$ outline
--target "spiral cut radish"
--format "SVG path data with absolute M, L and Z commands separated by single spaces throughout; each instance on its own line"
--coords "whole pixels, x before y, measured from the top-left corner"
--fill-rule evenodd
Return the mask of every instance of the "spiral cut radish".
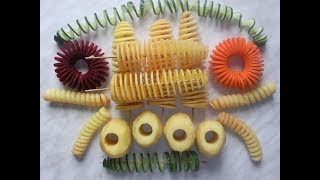
M 199 103 L 201 104 L 206 101 L 208 106 L 209 104 L 207 97 L 206 88 L 208 81 L 207 73 L 204 71 L 199 69 L 199 70 L 194 69 L 190 70 L 176 70 L 171 71 L 171 70 L 166 71 L 164 70 L 160 71 L 158 70 L 149 72 L 141 73 L 126 73 L 114 74 L 111 80 L 110 87 L 110 92 L 112 100 L 119 104 L 127 103 L 140 102 L 146 100 L 151 101 L 147 103 L 153 105 L 158 105 L 163 107 L 172 106 L 175 99 L 171 97 L 177 97 L 177 94 L 184 95 L 185 93 L 188 97 L 184 96 L 182 103 L 185 105 L 192 107 L 198 107 L 194 104 Z M 171 100 L 167 102 L 164 102 L 163 99 Z
M 193 11 L 197 12 L 198 16 L 203 17 L 206 19 L 216 19 L 217 21 L 230 23 L 238 25 L 240 29 L 245 29 L 248 33 L 254 43 L 258 45 L 264 45 L 267 41 L 267 36 L 261 32 L 263 32 L 263 27 L 255 27 L 256 21 L 252 18 L 245 20 L 242 19 L 242 14 L 238 12 L 234 12 L 233 8 L 226 6 L 222 5 L 219 3 L 214 4 L 213 1 L 209 1 L 200 2 L 200 0 L 195 1 L 195 3 L 191 5 L 188 0 L 165 0 L 161 1 L 145 0 L 140 0 L 139 6 L 135 6 L 130 0 L 126 5 L 121 5 L 121 10 L 113 7 L 113 12 L 111 16 L 105 9 L 103 12 L 103 17 L 98 17 L 97 13 L 94 13 L 94 18 L 91 22 L 86 16 L 84 22 L 80 22 L 80 20 L 76 19 L 76 26 L 72 26 L 68 23 L 68 31 L 62 28 L 58 30 L 54 38 L 56 42 L 62 42 L 69 41 L 77 36 L 81 36 L 81 34 L 88 34 L 90 30 L 97 31 L 98 27 L 107 28 L 108 24 L 115 26 L 118 21 L 125 21 L 129 16 L 132 21 L 136 17 L 140 19 L 144 17 L 150 11 L 156 15 L 162 15 L 169 10 L 171 14 L 180 12 L 189 11 Z
M 140 41 L 117 43 L 116 58 L 115 57 L 112 64 L 114 67 L 113 71 L 117 73 L 122 72 L 148 72 L 156 70 L 169 69 L 174 69 L 203 68 L 203 64 L 208 55 L 208 47 L 198 42 L 195 42 L 191 40 L 165 40 L 153 41 L 151 38 L 147 41 Z
M 199 170 L 200 165 L 198 156 L 195 151 L 187 151 L 180 153 L 174 151 L 170 152 L 172 153 L 166 152 L 163 153 L 162 160 L 159 158 L 157 153 L 150 154 L 150 153 L 143 154 L 141 153 L 133 153 L 130 157 L 128 154 L 124 157 L 120 158 L 105 158 L 103 161 L 103 165 L 107 170 L 125 173 L 126 172 L 136 172 L 140 173 L 141 172 L 145 173 L 149 172 L 153 173 L 157 167 L 160 172 L 164 172 L 168 168 L 169 172 L 192 171 L 194 172 Z
M 110 100 L 108 96 L 106 94 L 98 93 L 90 93 L 74 91 L 70 90 L 58 89 L 47 89 L 44 93 L 42 98 L 46 101 L 74 104 L 78 105 L 91 106 L 107 106 L 110 104 Z
M 238 107 L 251 105 L 263 100 L 272 95 L 276 92 L 276 87 L 274 83 L 268 83 L 257 87 L 256 89 L 243 93 L 234 94 L 226 95 L 215 98 L 210 101 L 210 103 L 213 109 L 220 110 L 230 108 L 236 108 Z

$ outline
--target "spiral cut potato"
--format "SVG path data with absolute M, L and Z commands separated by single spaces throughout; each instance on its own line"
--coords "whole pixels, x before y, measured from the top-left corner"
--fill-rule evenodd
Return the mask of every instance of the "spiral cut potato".
M 180 19 L 179 31 L 178 36 L 179 34 L 179 40 L 185 40 L 200 41 L 201 39 L 199 34 L 197 30 L 198 30 L 197 26 L 197 22 L 194 16 L 192 16 L 192 12 L 190 11 L 185 11 L 187 12 L 183 12 Z
M 116 110 L 132 110 L 144 107 L 144 102 L 135 102 L 131 103 L 122 103 L 118 104 L 115 106 Z
M 84 154 L 93 136 L 97 129 L 101 126 L 107 121 L 111 118 L 111 114 L 109 110 L 107 108 L 103 107 L 99 109 L 99 111 L 94 114 L 85 124 L 82 128 L 80 134 L 76 140 L 73 146 L 72 151 L 73 154 L 78 157 L 82 157 Z
M 162 135 L 163 126 L 162 123 L 155 113 L 152 112 L 148 110 L 144 110 L 146 111 L 141 112 L 134 120 L 132 124 L 132 134 L 137 143 L 140 147 L 147 148 L 152 146 L 158 142 Z M 148 127 L 149 125 L 150 129 L 149 130 L 144 128 L 145 126 Z
M 234 94 L 221 96 L 217 98 L 211 100 L 210 103 L 213 109 L 220 110 L 230 108 L 234 108 L 238 107 L 251 105 L 263 100 L 272 95 L 276 92 L 276 87 L 274 83 L 268 83 L 257 87 L 256 89 L 243 93 Z
M 151 25 L 150 32 L 150 34 L 149 34 L 152 40 L 155 41 L 162 39 L 172 39 L 172 30 L 171 25 L 169 21 L 164 19 L 160 19 L 156 21 Z
M 115 28 L 114 32 L 113 33 L 113 37 L 112 52 L 114 54 L 116 54 L 116 50 L 117 44 L 124 42 L 134 41 L 136 40 L 135 33 L 134 29 L 130 23 L 126 21 L 121 21 L 123 22 L 119 22 Z
M 122 72 L 148 72 L 156 70 L 169 69 L 173 69 L 204 68 L 203 64 L 208 55 L 208 47 L 200 43 L 189 40 L 166 40 L 152 41 L 152 39 L 143 41 L 125 42 L 117 44 L 117 50 L 115 59 L 113 63 L 114 68 L 113 71 L 117 73 Z
M 224 112 L 220 112 L 217 119 L 222 125 L 230 128 L 236 133 L 240 136 L 241 136 L 245 143 L 250 155 L 251 159 L 255 161 L 260 161 L 262 158 L 262 149 L 259 141 L 253 130 L 241 120 L 229 114 Z
M 47 89 L 43 95 L 43 99 L 46 101 L 56 102 L 74 104 L 78 105 L 91 106 L 107 106 L 110 104 L 110 100 L 108 96 L 106 94 L 96 93 L 90 93 L 74 91 L 70 90 L 58 89 Z
M 121 5 L 121 9 L 113 7 L 113 13 L 108 13 L 105 9 L 102 16 L 99 17 L 95 12 L 93 20 L 89 20 L 86 16 L 81 22 L 78 18 L 75 26 L 68 24 L 68 29 L 60 28 L 54 37 L 55 41 L 60 42 L 70 41 L 72 39 L 83 34 L 88 34 L 90 30 L 97 31 L 98 27 L 105 28 L 109 25 L 114 26 L 119 22 L 128 19 L 134 20 L 135 17 L 141 19 L 147 14 L 153 13 L 155 15 L 160 16 L 168 13 L 175 14 L 186 11 L 192 11 L 197 12 L 198 16 L 206 20 L 213 22 L 212 20 L 214 19 L 219 22 L 231 24 L 239 26 L 240 29 L 245 29 L 253 42 L 258 45 L 264 45 L 267 41 L 267 36 L 261 32 L 263 32 L 264 28 L 260 26 L 256 26 L 256 22 L 254 18 L 244 19 L 243 20 L 241 12 L 235 12 L 232 7 L 223 5 L 206 0 L 201 2 L 197 0 L 192 3 L 190 0 L 151 0 L 140 0 L 139 5 L 135 5 L 130 1 L 125 4 Z
M 193 70 L 174 70 L 164 71 L 166 70 L 158 71 L 160 70 L 142 73 L 126 73 L 114 74 L 111 80 L 110 87 L 110 91 L 111 97 L 113 101 L 120 104 L 127 103 L 140 102 L 146 100 L 151 101 L 147 104 L 154 105 L 161 105 L 170 104 L 167 106 L 171 106 L 175 100 L 173 97 L 175 97 L 179 94 L 187 94 L 189 98 L 185 97 L 183 102 L 187 105 L 192 104 L 192 107 L 195 103 L 204 102 L 207 98 L 207 94 L 198 95 L 204 92 L 208 81 L 207 73 L 205 71 L 192 69 Z M 163 101 L 162 99 L 170 101 L 167 102 Z
M 131 129 L 128 122 L 124 119 L 116 118 L 117 119 L 113 119 L 106 124 L 102 129 L 100 133 L 100 145 L 101 149 L 108 157 L 113 158 L 119 158 L 127 154 L 129 151 L 131 147 L 132 143 L 132 138 Z

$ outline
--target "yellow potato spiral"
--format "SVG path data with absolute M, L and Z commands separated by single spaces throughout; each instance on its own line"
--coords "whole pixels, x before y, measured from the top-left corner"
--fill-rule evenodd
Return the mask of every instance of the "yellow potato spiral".
M 80 134 L 77 138 L 73 146 L 72 151 L 73 154 L 78 157 L 82 157 L 87 149 L 88 146 L 93 136 L 97 129 L 107 122 L 111 117 L 111 113 L 110 112 L 106 107 L 101 107 L 103 108 L 100 108 L 98 112 L 97 112 L 85 123 L 80 132 Z
M 114 72 L 148 72 L 156 70 L 169 69 L 176 69 L 203 68 L 203 64 L 208 55 L 208 47 L 200 43 L 189 40 L 165 40 L 153 41 L 151 39 L 143 41 L 126 42 L 117 44 L 116 60 L 113 63 L 114 68 Z
M 179 40 L 185 40 L 200 41 L 201 39 L 199 34 L 197 30 L 198 30 L 197 26 L 197 22 L 194 16 L 192 16 L 192 12 L 190 11 L 186 11 L 184 12 L 183 12 L 180 19 L 179 32 Z
M 234 108 L 243 106 L 247 106 L 258 102 L 263 100 L 270 96 L 276 92 L 276 87 L 274 83 L 270 82 L 257 87 L 256 89 L 243 93 L 233 94 L 221 96 L 217 98 L 211 100 L 210 103 L 213 108 L 213 109 L 220 110 L 230 108 Z
M 134 29 L 130 23 L 126 21 L 120 21 L 115 28 L 114 32 L 113 33 L 113 38 L 114 38 L 112 47 L 113 51 L 112 50 L 113 54 L 116 54 L 116 48 L 117 44 L 123 42 L 134 41 L 136 40 L 135 33 Z
M 256 135 L 252 129 L 242 121 L 239 119 L 235 117 L 230 114 L 224 112 L 220 112 L 217 119 L 222 125 L 227 127 L 231 129 L 240 136 L 244 141 L 249 152 L 251 159 L 255 161 L 260 161 L 262 158 L 262 149 L 259 141 Z
M 115 28 L 114 32 L 113 33 L 113 37 L 112 52 L 115 56 L 117 53 L 117 44 L 124 42 L 136 41 L 135 33 L 134 29 L 130 23 L 126 21 L 120 21 Z M 113 60 L 112 64 L 114 67 L 113 71 L 116 72 L 118 72 L 118 66 L 117 68 L 118 60 L 117 58 L 113 58 L 112 60 Z
M 115 106 L 116 110 L 132 110 L 144 107 L 144 102 L 135 102 L 131 103 L 126 103 L 118 104 Z
M 150 32 L 149 36 L 150 34 L 151 39 L 156 41 L 162 39 L 172 39 L 172 30 L 171 25 L 169 21 L 164 19 L 160 19 L 156 21 L 151 25 Z
M 56 102 L 74 104 L 78 105 L 91 106 L 107 106 L 110 104 L 110 100 L 108 96 L 106 94 L 96 93 L 90 93 L 74 91 L 70 90 L 58 89 L 47 89 L 43 95 L 43 99 L 46 101 Z
M 111 80 L 110 87 L 110 92 L 112 100 L 118 103 L 127 103 L 138 102 L 146 100 L 152 100 L 147 104 L 153 105 L 160 104 L 164 106 L 172 106 L 175 101 L 174 97 L 178 94 L 183 94 L 199 90 L 204 90 L 208 82 L 208 77 L 206 71 L 198 69 L 186 70 L 179 70 L 178 69 L 165 71 L 165 70 L 160 71 L 158 70 L 149 72 L 131 73 L 130 72 L 126 73 L 114 74 Z M 191 94 L 191 97 L 197 98 L 198 94 L 199 93 L 195 93 L 196 95 Z M 163 101 L 167 99 L 167 102 Z

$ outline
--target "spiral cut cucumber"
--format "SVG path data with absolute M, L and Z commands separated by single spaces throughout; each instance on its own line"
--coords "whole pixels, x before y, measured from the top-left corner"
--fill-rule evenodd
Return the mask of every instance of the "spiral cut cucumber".
M 264 33 L 262 35 L 263 27 L 255 27 L 255 20 L 252 18 L 246 20 L 242 20 L 242 14 L 238 12 L 233 12 L 233 8 L 219 4 L 220 3 L 215 4 L 211 1 L 206 0 L 202 3 L 198 0 L 196 0 L 193 5 L 189 5 L 188 0 L 163 0 L 162 2 L 159 0 L 155 1 L 151 0 L 141 0 L 139 6 L 135 6 L 132 2 L 127 2 L 127 5 L 122 5 L 120 10 L 114 7 L 113 8 L 113 16 L 109 15 L 105 9 L 103 12 L 103 17 L 99 17 L 95 12 L 93 21 L 89 21 L 87 17 L 85 17 L 85 22 L 80 22 L 77 18 L 76 22 L 76 26 L 72 26 L 68 24 L 69 32 L 61 28 L 54 37 L 55 41 L 62 43 L 63 42 L 69 41 L 77 36 L 81 36 L 82 33 L 87 34 L 91 28 L 95 32 L 99 27 L 106 28 L 108 24 L 115 26 L 117 23 L 117 21 L 124 21 L 129 16 L 133 21 L 133 17 L 141 18 L 145 16 L 147 12 L 152 11 L 156 15 L 163 15 L 168 9 L 172 15 L 172 13 L 178 13 L 179 9 L 183 12 L 186 11 L 195 11 L 201 17 L 213 19 L 214 18 L 221 22 L 226 22 L 231 23 L 238 24 L 239 28 L 247 30 L 248 33 L 252 39 L 253 42 L 258 45 L 263 45 L 267 42 L 267 37 Z
M 157 165 L 160 172 L 164 172 L 165 169 L 167 169 L 171 172 L 180 172 L 181 170 L 188 171 L 199 171 L 199 161 L 197 153 L 194 151 L 186 151 L 181 153 L 174 151 L 170 152 L 172 153 L 166 152 L 163 153 L 162 159 L 160 161 L 157 153 L 150 154 L 150 153 L 143 154 L 139 152 L 139 155 L 134 152 L 130 158 L 128 154 L 121 158 L 105 158 L 103 161 L 103 166 L 107 169 L 112 171 L 123 172 L 128 172 L 132 173 L 133 171 L 140 173 L 141 171 L 145 173 L 149 171 L 153 173 Z

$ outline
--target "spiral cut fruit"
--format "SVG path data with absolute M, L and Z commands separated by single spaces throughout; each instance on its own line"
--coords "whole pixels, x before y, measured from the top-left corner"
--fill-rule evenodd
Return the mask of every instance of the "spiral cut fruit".
M 224 112 L 220 112 L 217 119 L 222 125 L 227 127 L 231 129 L 240 136 L 244 141 L 249 152 L 251 159 L 255 161 L 260 161 L 262 158 L 262 149 L 259 141 L 256 135 L 252 129 L 242 121 L 239 119 L 229 114 Z
M 181 69 L 196 68 L 203 68 L 202 64 L 207 57 L 208 53 L 208 47 L 200 43 L 189 40 L 165 40 L 153 41 L 150 39 L 147 41 L 125 42 L 117 44 L 117 48 L 116 57 L 113 63 L 114 68 L 113 72 L 148 72 L 156 70 L 169 69 L 173 69 L 177 68 Z
M 164 19 L 160 19 L 156 21 L 151 25 L 150 32 L 150 36 L 153 41 L 157 41 L 161 39 L 165 39 L 164 40 L 168 39 L 172 39 L 172 30 L 171 25 L 169 21 Z
M 213 50 L 213 54 L 209 56 L 213 59 L 208 62 L 212 65 L 208 68 L 214 76 L 214 78 L 217 82 L 219 84 L 225 87 L 230 88 L 236 89 L 237 88 L 243 91 L 247 88 L 252 89 L 257 83 L 262 75 L 263 68 L 263 61 L 262 54 L 258 48 L 251 42 L 246 42 L 245 38 L 236 37 L 227 39 L 220 43 L 216 46 L 216 50 Z M 243 69 L 240 71 L 236 70 L 236 71 L 230 69 L 229 65 L 230 59 L 232 56 L 240 57 L 243 63 Z
M 116 54 L 116 50 L 117 44 L 124 42 L 136 41 L 135 33 L 134 29 L 130 23 L 126 21 L 121 21 L 123 22 L 118 23 L 113 33 L 113 37 L 112 52 L 114 54 Z
M 108 14 L 106 10 L 103 11 L 103 17 L 98 17 L 97 13 L 94 13 L 94 20 L 90 21 L 86 16 L 84 22 L 80 22 L 77 18 L 76 22 L 76 26 L 72 26 L 68 24 L 69 31 L 62 28 L 58 31 L 54 37 L 55 41 L 60 42 L 70 41 L 70 40 L 75 38 L 75 36 L 81 36 L 81 33 L 88 34 L 90 29 L 97 32 L 98 26 L 106 28 L 108 23 L 113 26 L 117 25 L 117 21 L 124 21 L 129 16 L 133 20 L 135 16 L 140 19 L 144 17 L 150 11 L 156 15 L 162 15 L 169 10 L 171 14 L 180 12 L 189 11 L 193 11 L 197 12 L 199 17 L 204 17 L 204 19 L 216 19 L 217 21 L 230 23 L 238 25 L 240 29 L 246 30 L 254 43 L 258 45 L 264 45 L 267 41 L 267 36 L 261 32 L 263 32 L 263 27 L 255 27 L 256 21 L 252 18 L 245 20 L 242 19 L 242 14 L 238 12 L 234 12 L 232 7 L 222 5 L 219 3 L 214 4 L 213 1 L 209 1 L 200 2 L 200 0 L 196 0 L 194 4 L 190 5 L 188 0 L 165 0 L 161 1 L 145 0 L 140 0 L 140 4 L 136 7 L 130 0 L 126 5 L 121 5 L 121 10 L 114 7 L 113 10 L 113 16 Z
M 73 91 L 69 90 L 59 89 L 47 89 L 43 95 L 43 99 L 46 101 L 56 102 L 74 104 L 78 105 L 91 106 L 107 106 L 111 103 L 109 98 L 106 94 L 96 93 L 90 93 Z
M 61 50 L 64 53 L 57 52 L 58 57 L 53 58 L 59 62 L 54 64 L 55 68 L 56 67 L 55 71 L 59 79 L 65 86 L 67 83 L 70 88 L 80 90 L 93 89 L 97 87 L 101 86 L 101 83 L 106 81 L 105 77 L 108 76 L 107 69 L 108 71 L 108 62 L 104 61 L 104 59 L 90 59 L 88 60 L 84 57 L 93 56 L 101 56 L 105 53 L 100 53 L 102 49 L 98 49 L 98 46 L 93 43 L 85 42 L 82 39 L 79 44 L 78 41 L 76 41 L 65 43 Z M 88 72 L 83 74 L 83 73 L 78 71 L 74 66 L 77 61 L 82 59 L 87 63 L 88 67 Z
M 181 16 L 179 28 L 179 40 L 185 40 L 200 41 L 201 39 L 199 34 L 197 30 L 198 30 L 197 25 L 196 19 L 192 16 L 192 12 L 190 11 L 185 11 L 187 12 L 183 12 Z
M 197 153 L 194 151 L 187 151 L 180 153 L 173 151 L 170 153 L 165 151 L 162 156 L 162 160 L 159 158 L 157 153 L 150 154 L 150 153 L 143 154 L 141 153 L 133 153 L 130 157 L 128 154 L 124 157 L 115 159 L 107 157 L 103 161 L 103 166 L 108 170 L 125 173 L 126 172 L 138 172 L 138 173 L 142 172 L 147 173 L 145 172 L 149 172 L 153 173 L 157 165 L 160 172 L 164 172 L 167 168 L 170 172 L 191 171 L 195 172 L 199 170 L 200 162 Z
M 274 83 L 268 83 L 257 87 L 256 89 L 240 94 L 241 93 L 221 96 L 217 98 L 211 100 L 210 103 L 213 109 L 220 110 L 230 108 L 234 108 L 238 107 L 251 105 L 263 100 L 272 95 L 276 92 L 276 87 Z
M 166 103 L 160 100 L 163 99 L 170 99 L 171 103 L 175 100 L 171 97 L 175 97 L 179 94 L 188 94 L 189 98 L 185 98 L 185 104 L 191 104 L 199 101 L 203 102 L 207 97 L 205 93 L 204 96 L 199 96 L 199 93 L 192 94 L 192 92 L 196 92 L 198 90 L 205 90 L 208 82 L 207 75 L 206 71 L 193 69 L 191 70 L 174 70 L 174 71 L 168 70 L 146 72 L 144 73 L 126 73 L 114 74 L 111 80 L 110 89 L 111 99 L 117 103 L 121 104 L 126 103 L 140 102 L 146 100 L 151 100 L 150 103 L 155 102 L 163 102 L 164 105 Z
M 82 157 L 84 154 L 91 140 L 97 129 L 101 126 L 108 120 L 111 118 L 111 114 L 109 110 L 107 108 L 103 107 L 99 109 L 99 111 L 94 114 L 85 124 L 82 129 L 79 136 L 78 137 L 73 146 L 72 152 L 75 156 L 80 157 Z

